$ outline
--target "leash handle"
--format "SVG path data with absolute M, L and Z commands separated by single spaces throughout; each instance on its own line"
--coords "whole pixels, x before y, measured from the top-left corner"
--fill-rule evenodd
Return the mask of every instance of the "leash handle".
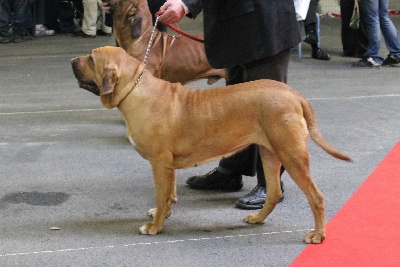
M 165 24 L 167 27 L 176 32 L 186 37 L 198 42 L 203 43 L 204 43 L 204 40 L 192 35 L 185 32 L 174 26 L 170 24 Z M 155 14 L 156 16 L 158 22 L 158 18 L 166 11 L 164 10 L 160 10 Z

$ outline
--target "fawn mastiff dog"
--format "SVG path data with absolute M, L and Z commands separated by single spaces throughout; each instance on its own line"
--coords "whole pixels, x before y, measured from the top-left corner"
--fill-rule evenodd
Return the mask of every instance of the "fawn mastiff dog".
M 150 55 L 147 61 L 147 69 L 156 77 L 172 82 L 179 82 L 184 84 L 196 80 L 206 78 L 209 84 L 215 83 L 218 79 L 227 77 L 224 69 L 213 69 L 209 64 L 205 54 L 204 44 L 185 37 L 175 37 L 156 29 Z M 148 5 L 147 0 L 103 0 L 104 3 L 109 3 L 113 14 L 113 28 L 115 37 L 119 45 L 123 48 L 132 56 L 142 61 L 144 57 L 150 38 L 153 28 L 152 17 Z M 196 35 L 196 37 L 203 38 L 203 35 Z
M 197 90 L 186 87 L 178 83 L 171 83 L 157 78 L 147 71 L 141 62 L 127 54 L 122 48 L 112 47 L 103 47 L 92 50 L 91 54 L 71 59 L 73 71 L 81 87 L 99 96 L 103 105 L 110 109 L 117 107 L 123 115 L 127 126 L 127 135 L 140 155 L 150 162 L 154 178 L 156 201 L 156 207 L 148 212 L 154 217 L 153 221 L 140 227 L 140 233 L 154 235 L 160 232 L 163 228 L 165 218 L 171 214 L 171 204 L 176 201 L 176 184 L 175 169 L 185 168 L 226 157 L 245 148 L 252 143 L 258 144 L 265 174 L 267 187 L 267 198 L 264 206 L 258 214 L 251 214 L 245 217 L 245 222 L 253 224 L 263 223 L 274 208 L 282 194 L 280 187 L 280 168 L 282 163 L 291 177 L 305 194 L 311 207 L 315 221 L 315 230 L 305 236 L 305 243 L 321 243 L 325 237 L 325 217 L 324 198 L 310 176 L 307 142 L 308 133 L 316 144 L 335 158 L 350 161 L 348 156 L 340 152 L 327 142 L 319 131 L 313 111 L 308 101 L 297 92 L 284 83 L 271 80 L 262 80 L 206 90 Z

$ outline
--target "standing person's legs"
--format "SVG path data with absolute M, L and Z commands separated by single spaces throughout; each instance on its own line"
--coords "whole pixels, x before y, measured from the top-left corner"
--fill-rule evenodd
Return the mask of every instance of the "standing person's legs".
M 24 29 L 24 23 L 27 0 L 14 0 L 14 23 L 13 27 L 15 39 L 14 42 L 19 42 L 23 41 Z
M 365 20 L 367 30 L 369 45 L 366 54 L 366 56 L 373 58 L 379 65 L 383 62 L 383 58 L 379 56 L 380 45 L 381 39 L 381 35 L 379 17 L 379 0 L 370 0 L 368 1 L 360 1 L 360 7 L 362 10 Z
M 389 5 L 389 0 L 380 0 L 379 10 L 380 26 L 381 31 L 385 41 L 386 46 L 390 53 L 391 54 L 397 58 L 400 58 L 400 45 L 398 37 L 398 33 L 395 26 L 390 18 L 388 13 Z
M 55 31 L 54 30 L 50 30 L 45 26 L 46 22 L 46 0 L 37 0 L 36 10 L 35 33 L 36 36 L 49 35 L 54 35 L 55 33 Z
M 195 189 L 220 189 L 224 190 L 237 191 L 242 188 L 242 175 L 254 176 L 257 172 L 258 184 L 249 194 L 238 200 L 236 206 L 245 209 L 261 209 L 265 201 L 265 180 L 257 145 L 251 145 L 246 149 L 228 158 L 221 160 L 218 167 L 205 175 L 190 177 L 187 181 L 188 186 Z M 288 67 L 290 55 L 290 48 L 270 57 L 242 66 L 237 66 L 229 69 L 229 77 L 227 80 L 227 85 L 235 84 L 260 79 L 271 79 L 286 82 L 288 73 Z
M 10 42 L 10 36 L 9 29 L 11 18 L 11 14 L 10 1 L 8 0 L 1 0 L 0 3 L 0 42 L 2 43 L 6 43 Z
M 284 50 L 278 54 L 259 61 L 247 64 L 243 74 L 243 78 L 244 82 L 262 79 L 270 79 L 287 83 L 290 54 L 290 50 Z M 252 191 L 241 198 L 236 203 L 236 207 L 244 209 L 259 209 L 263 207 L 266 196 L 266 186 L 265 177 L 257 145 L 251 145 L 248 149 L 254 153 L 256 159 L 252 158 L 247 159 L 242 157 L 242 162 L 247 162 L 248 167 L 255 168 L 257 176 L 257 185 Z M 224 167 L 226 169 L 230 169 L 230 167 L 226 165 L 222 165 L 222 160 L 219 165 Z M 235 166 L 240 162 L 231 162 L 231 166 Z M 281 169 L 281 174 L 285 171 L 283 166 Z M 283 184 L 281 181 L 281 188 L 283 194 Z M 239 157 L 236 161 L 241 161 Z M 282 201 L 283 197 L 279 200 Z
M 340 4 L 341 24 L 341 39 L 343 50 L 343 56 L 355 56 L 356 52 L 355 50 L 357 46 L 357 43 L 356 38 L 353 31 L 349 26 L 349 25 L 353 11 L 354 4 L 354 0 L 340 0 Z
M 229 77 L 226 83 L 229 85 L 262 79 L 270 79 L 280 81 L 286 83 L 287 81 L 288 69 L 290 53 L 290 50 L 284 50 L 276 55 L 254 62 L 248 64 L 244 67 L 238 66 L 229 69 Z M 254 152 L 255 149 L 253 145 L 248 148 L 230 157 L 220 161 L 219 167 L 220 166 L 233 172 L 251 176 L 255 175 L 256 169 L 256 158 L 258 154 L 258 150 Z
M 97 4 L 97 0 L 83 0 L 83 5 L 84 9 L 82 25 L 82 30 L 86 35 L 95 36 L 96 36 L 97 26 L 98 8 Z
M 100 29 L 101 33 L 107 36 L 111 36 L 112 31 L 112 27 L 109 24 L 109 18 L 105 16 L 108 14 L 102 9 L 101 10 L 101 16 Z
M 316 43 L 318 42 L 317 38 L 316 27 L 316 16 L 318 4 L 318 0 L 311 0 L 309 6 L 308 12 L 307 13 L 306 18 L 304 21 L 304 26 L 306 34 L 306 42 L 311 43 Z
M 356 29 L 354 35 L 355 33 L 356 41 L 356 56 L 358 57 L 362 57 L 366 54 L 368 47 L 369 43 L 367 34 L 367 30 L 364 16 L 362 10 L 358 10 L 360 11 L 360 25 L 359 29 Z
M 319 60 L 330 60 L 331 56 L 322 50 L 319 46 L 319 37 L 317 31 L 317 15 L 316 17 L 319 0 L 311 0 L 309 6 L 309 7 L 306 18 L 304 21 L 304 25 L 306 36 L 304 40 L 307 43 L 311 45 L 312 51 L 312 55 L 311 53 L 312 58 Z
M 45 23 L 46 5 L 46 0 L 37 0 L 36 9 L 36 25 L 43 25 Z

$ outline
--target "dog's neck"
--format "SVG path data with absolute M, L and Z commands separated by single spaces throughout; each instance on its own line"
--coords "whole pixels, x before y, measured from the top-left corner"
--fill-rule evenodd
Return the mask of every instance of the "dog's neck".
M 101 100 L 104 106 L 111 109 L 120 105 L 130 93 L 134 90 L 136 86 L 140 81 L 145 72 L 144 65 L 138 61 L 137 67 L 135 72 L 129 72 L 129 70 L 123 70 L 124 73 L 120 77 L 126 77 L 124 80 L 119 82 L 118 86 L 119 88 L 112 93 L 101 97 Z

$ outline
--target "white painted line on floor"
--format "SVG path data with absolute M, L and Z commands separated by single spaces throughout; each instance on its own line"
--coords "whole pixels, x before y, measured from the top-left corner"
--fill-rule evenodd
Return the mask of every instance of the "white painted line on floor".
M 244 234 L 224 236 L 211 237 L 199 238 L 195 238 L 172 240 L 163 241 L 147 242 L 143 242 L 128 244 L 124 244 L 104 246 L 98 246 L 86 247 L 63 249 L 53 250 L 49 250 L 26 252 L 12 253 L 0 254 L 0 258 L 2 257 L 21 256 L 34 255 L 50 253 L 54 253 L 71 252 L 92 250 L 107 249 L 118 249 L 124 247 L 128 247 L 146 245 L 146 246 L 153 245 L 190 242 L 213 241 L 213 240 L 226 239 L 239 238 L 270 235 L 284 234 L 288 234 L 302 232 L 307 232 L 315 229 L 304 229 L 302 230 L 288 230 L 277 232 L 269 232 L 248 234 Z
M 67 110 L 56 110 L 40 111 L 36 111 L 18 112 L 0 113 L 0 116 L 9 115 L 20 115 L 39 114 L 58 113 L 64 113 L 75 112 L 79 112 L 98 111 L 105 111 L 110 109 L 103 108 L 99 108 L 97 109 L 85 109 Z
M 400 97 L 400 94 L 393 94 L 389 95 L 379 95 L 363 96 L 359 96 L 341 97 L 336 97 L 318 98 L 308 98 L 309 101 L 328 100 L 338 100 L 355 99 L 359 99 L 372 98 L 376 98 L 393 97 Z

